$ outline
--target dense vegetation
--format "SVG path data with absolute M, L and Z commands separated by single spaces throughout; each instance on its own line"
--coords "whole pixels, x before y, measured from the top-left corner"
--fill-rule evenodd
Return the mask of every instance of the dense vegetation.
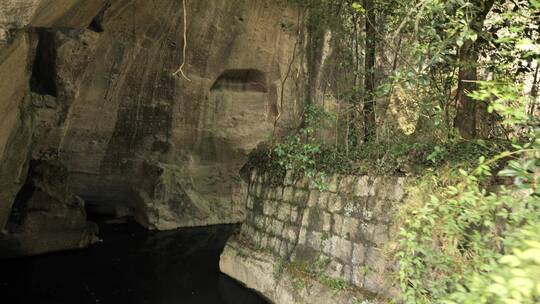
M 403 299 L 406 303 L 540 303 L 540 126 L 538 96 L 540 45 L 540 0 L 422 0 L 400 1 L 368 0 L 304 0 L 295 2 L 300 8 L 298 33 L 299 44 L 306 45 L 309 51 L 327 43 L 331 51 L 323 61 L 323 54 L 312 51 L 294 56 L 307 58 L 308 75 L 320 72 L 322 85 L 318 89 L 333 95 L 338 102 L 327 114 L 328 105 L 315 98 L 314 79 L 306 77 L 305 109 L 300 123 L 291 133 L 253 155 L 252 163 L 280 175 L 287 169 L 315 177 L 324 188 L 324 175 L 331 172 L 412 175 L 408 201 L 397 217 L 401 227 L 396 247 L 390 249 L 400 264 L 399 279 L 401 283 Z M 336 139 L 331 143 L 327 140 L 329 131 Z

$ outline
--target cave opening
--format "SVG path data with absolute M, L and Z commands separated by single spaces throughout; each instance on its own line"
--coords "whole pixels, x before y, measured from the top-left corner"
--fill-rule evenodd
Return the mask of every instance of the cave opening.
M 42 95 L 49 95 L 57 97 L 58 91 L 56 80 L 57 76 L 56 65 L 56 61 L 57 51 L 55 43 L 55 35 L 53 31 L 42 28 L 41 27 L 37 32 L 38 41 L 31 75 L 30 88 L 32 92 Z
M 28 203 L 33 195 L 35 191 L 35 187 L 32 183 L 26 182 L 22 187 L 17 194 L 14 201 L 6 226 L 6 230 L 10 233 L 16 233 L 20 227 L 27 211 L 28 207 Z
M 265 118 L 268 99 L 268 83 L 266 73 L 257 69 L 247 68 L 245 69 L 228 69 L 222 72 L 213 83 L 210 89 L 209 94 L 205 101 L 207 104 L 200 118 L 203 123 L 197 143 L 200 156 L 205 160 L 224 162 L 228 162 L 232 159 L 244 159 L 248 152 L 240 150 L 234 144 L 245 141 L 255 141 L 260 142 L 259 133 L 256 129 Z
M 110 3 L 106 3 L 105 5 L 99 12 L 92 20 L 90 24 L 87 26 L 88 30 L 98 33 L 102 33 L 105 29 L 104 30 L 103 22 L 106 10 L 110 8 Z
M 104 31 L 104 29 L 99 19 L 95 18 L 91 21 L 91 22 L 89 26 L 88 25 L 88 29 L 94 32 L 99 33 L 105 32 Z
M 215 90 L 246 91 L 259 92 L 268 93 L 268 88 L 267 81 L 265 73 L 259 70 L 255 69 L 230 69 L 223 72 L 217 79 L 211 87 L 211 91 Z

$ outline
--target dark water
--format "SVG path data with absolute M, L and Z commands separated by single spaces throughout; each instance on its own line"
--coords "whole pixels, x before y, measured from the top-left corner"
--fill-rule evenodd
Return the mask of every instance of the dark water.
M 83 304 L 87 303 L 116 304 L 126 303 L 133 304 L 145 303 L 156 304 L 257 304 L 266 302 L 255 294 L 219 272 L 219 256 L 227 239 L 236 227 L 232 226 L 186 229 L 168 232 L 148 232 L 137 225 L 131 224 L 100 224 L 102 242 L 88 249 L 21 259 L 0 261 L 0 303 L 11 304 Z

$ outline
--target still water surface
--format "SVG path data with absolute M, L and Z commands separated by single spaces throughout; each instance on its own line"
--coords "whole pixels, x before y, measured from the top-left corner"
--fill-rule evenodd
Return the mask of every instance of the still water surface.
M 238 227 L 232 226 L 219 226 L 204 228 L 183 229 L 165 232 L 150 232 L 133 223 L 125 224 L 100 224 L 100 237 L 104 241 L 87 249 L 20 259 L 0 261 L 0 293 L 1 303 L 10 304 L 121 304 L 125 303 L 136 304 L 267 304 L 264 300 L 225 275 L 219 272 L 219 256 L 227 239 Z

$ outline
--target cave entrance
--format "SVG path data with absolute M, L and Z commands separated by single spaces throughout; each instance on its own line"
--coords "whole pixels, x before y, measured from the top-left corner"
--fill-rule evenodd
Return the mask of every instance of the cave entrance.
M 30 85 L 31 91 L 40 95 L 49 95 L 57 97 L 56 70 L 56 55 L 55 36 L 53 31 L 45 29 L 37 29 L 38 41 L 31 77 Z
M 228 163 L 232 160 L 240 160 L 245 159 L 246 147 L 254 146 L 266 139 L 270 124 L 268 119 L 270 100 L 269 88 L 266 73 L 256 69 L 228 69 L 221 73 L 213 83 L 200 113 L 200 132 L 197 145 L 202 160 L 214 161 Z
M 212 86 L 211 91 L 225 91 L 248 92 L 255 92 L 268 93 L 266 74 L 258 69 L 231 69 L 223 72 L 217 79 Z

